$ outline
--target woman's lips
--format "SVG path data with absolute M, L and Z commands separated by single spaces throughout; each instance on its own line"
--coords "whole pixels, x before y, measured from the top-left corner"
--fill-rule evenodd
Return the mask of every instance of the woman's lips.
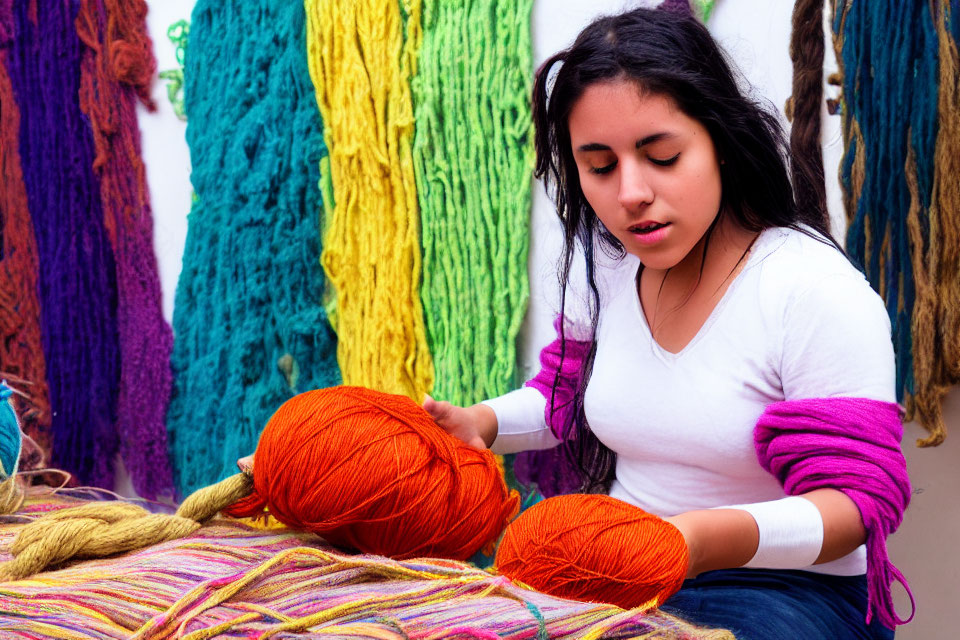
M 648 225 L 645 229 L 638 226 L 631 227 L 630 231 L 636 241 L 642 244 L 651 245 L 662 241 L 666 236 L 670 227 L 670 223 L 658 223 L 653 225 Z

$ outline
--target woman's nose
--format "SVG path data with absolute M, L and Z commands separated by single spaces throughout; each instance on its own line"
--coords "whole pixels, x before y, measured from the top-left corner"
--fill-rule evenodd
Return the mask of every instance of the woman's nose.
M 651 203 L 654 197 L 654 192 L 638 162 L 623 162 L 621 166 L 618 199 L 621 205 L 627 209 L 634 209 L 639 206 Z

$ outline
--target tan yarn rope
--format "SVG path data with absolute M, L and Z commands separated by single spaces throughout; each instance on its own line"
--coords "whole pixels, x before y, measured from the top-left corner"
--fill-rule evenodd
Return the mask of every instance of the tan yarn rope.
M 72 559 L 84 559 L 104 557 L 145 547 L 183 537 L 197 530 L 220 511 L 252 492 L 253 478 L 251 474 L 240 473 L 213 485 L 200 489 L 185 499 L 174 515 L 152 514 L 137 505 L 121 502 L 94 503 L 53 512 L 25 526 L 16 537 L 11 549 L 14 559 L 0 565 L 0 581 L 19 580 Z
M 24 494 L 18 483 L 16 474 L 1 483 L 0 484 L 0 515 L 12 514 L 19 510 L 24 501 Z

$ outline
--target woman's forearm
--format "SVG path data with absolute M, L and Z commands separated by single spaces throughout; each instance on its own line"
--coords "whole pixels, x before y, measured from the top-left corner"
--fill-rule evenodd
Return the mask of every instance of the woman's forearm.
M 692 577 L 705 571 L 743 566 L 752 560 L 757 551 L 760 538 L 757 522 L 749 512 L 736 508 L 689 511 L 666 519 L 679 529 L 687 543 L 690 556 L 688 576 Z M 832 489 L 820 489 L 801 496 L 813 504 L 820 513 L 823 524 L 823 540 L 815 564 L 832 561 L 848 554 L 865 541 L 865 533 L 859 511 L 854 503 L 842 492 Z

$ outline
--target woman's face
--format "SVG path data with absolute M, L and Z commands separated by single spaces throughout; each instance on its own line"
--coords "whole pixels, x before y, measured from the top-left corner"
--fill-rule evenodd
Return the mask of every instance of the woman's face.
M 719 162 L 711 137 L 704 126 L 681 111 L 672 99 L 661 94 L 642 93 L 635 83 L 624 79 L 590 85 L 573 107 L 568 120 L 573 154 L 584 196 L 602 223 L 623 245 L 626 251 L 639 257 L 646 267 L 657 269 L 672 268 L 681 262 L 699 242 L 718 214 L 722 192 Z

